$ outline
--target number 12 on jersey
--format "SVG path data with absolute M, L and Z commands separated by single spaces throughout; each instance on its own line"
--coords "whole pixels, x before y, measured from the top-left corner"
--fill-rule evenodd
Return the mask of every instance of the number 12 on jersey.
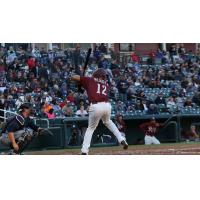
M 106 92 L 106 88 L 107 90 L 106 85 L 102 85 L 98 83 L 97 86 L 98 84 L 97 93 L 100 94 L 107 95 Z

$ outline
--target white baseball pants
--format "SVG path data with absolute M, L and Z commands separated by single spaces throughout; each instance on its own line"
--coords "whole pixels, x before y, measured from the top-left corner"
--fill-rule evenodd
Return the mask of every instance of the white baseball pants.
M 110 103 L 106 102 L 102 102 L 95 104 L 91 104 L 89 110 L 89 118 L 88 127 L 85 133 L 84 139 L 81 151 L 83 152 L 81 153 L 87 153 L 89 152 L 89 148 L 90 146 L 93 133 L 98 125 L 99 121 L 102 120 L 104 124 L 116 137 L 119 143 L 121 143 L 124 139 L 116 126 L 112 121 L 110 118 L 111 116 L 111 107 Z
M 120 132 L 122 137 L 125 139 L 123 140 L 126 140 L 126 136 L 124 132 Z
M 145 138 L 145 145 L 158 144 L 160 144 L 159 140 L 154 136 L 152 136 L 146 135 Z

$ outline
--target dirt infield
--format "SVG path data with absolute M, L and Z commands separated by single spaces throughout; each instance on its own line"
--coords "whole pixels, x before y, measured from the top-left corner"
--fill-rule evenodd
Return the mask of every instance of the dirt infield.
M 143 145 L 135 145 L 129 146 L 129 150 L 123 150 L 121 146 L 111 147 L 105 147 L 91 148 L 90 153 L 90 155 L 200 155 L 200 142 L 195 142 L 191 143 L 179 143 L 155 145 L 151 145 L 147 146 Z M 80 153 L 80 149 L 59 149 L 55 150 L 51 150 L 35 151 L 25 152 L 26 155 L 79 155 Z

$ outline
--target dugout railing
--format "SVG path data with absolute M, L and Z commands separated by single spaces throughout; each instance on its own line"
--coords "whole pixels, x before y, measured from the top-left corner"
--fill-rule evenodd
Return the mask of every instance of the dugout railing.
M 82 117 L 84 118 L 76 117 L 70 117 L 68 118 L 60 118 L 52 119 L 48 120 L 48 124 L 44 119 L 37 119 L 36 124 L 41 127 L 48 128 L 53 132 L 53 136 L 45 135 L 39 137 L 34 140 L 29 147 L 29 149 L 34 149 L 40 150 L 45 149 L 68 148 L 79 148 L 81 145 L 81 139 L 78 144 L 74 145 L 69 144 L 72 136 L 72 130 L 74 126 L 81 130 L 80 134 L 83 134 L 87 127 L 88 123 L 88 117 Z M 154 115 L 154 116 L 158 122 L 163 123 L 167 122 L 164 127 L 159 130 L 157 137 L 162 143 L 175 142 L 180 142 L 182 138 L 181 134 L 183 130 L 189 130 L 192 124 L 197 126 L 197 132 L 200 128 L 200 115 L 194 114 L 175 114 L 177 115 L 164 114 Z M 139 128 L 140 124 L 149 120 L 153 115 L 141 115 L 133 116 L 125 115 L 124 119 L 127 126 L 126 134 L 127 140 L 130 145 L 139 144 L 143 144 L 144 135 Z M 117 145 L 117 142 L 115 138 L 105 126 L 101 121 L 94 133 L 92 144 L 94 146 L 108 146 Z M 4 151 L 7 149 L 0 144 L 0 151 Z

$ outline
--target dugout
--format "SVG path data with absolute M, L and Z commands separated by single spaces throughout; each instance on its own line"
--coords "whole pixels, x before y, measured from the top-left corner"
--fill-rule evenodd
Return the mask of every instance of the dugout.
M 183 138 L 183 135 L 181 135 L 183 132 L 191 130 L 190 129 L 191 125 L 195 125 L 196 127 L 197 132 L 200 136 L 200 115 L 189 114 L 185 114 L 183 115 L 179 115 L 179 118 L 178 116 L 179 123 L 178 123 L 180 127 L 179 134 L 180 132 L 179 137 L 180 142 Z
M 178 142 L 178 137 L 179 139 L 178 132 L 178 123 L 177 125 L 178 120 L 177 116 L 172 115 L 155 115 L 156 121 L 160 123 L 164 123 L 166 122 L 165 126 L 159 129 L 157 135 L 156 133 L 156 137 L 160 140 L 161 143 L 174 142 Z M 133 144 L 143 144 L 144 142 L 144 133 L 139 129 L 139 125 L 143 123 L 144 122 L 146 122 L 152 118 L 152 116 L 145 115 L 147 116 L 137 116 L 133 118 L 134 117 L 124 117 L 125 122 L 127 126 L 127 131 L 126 133 L 127 141 L 130 145 Z

